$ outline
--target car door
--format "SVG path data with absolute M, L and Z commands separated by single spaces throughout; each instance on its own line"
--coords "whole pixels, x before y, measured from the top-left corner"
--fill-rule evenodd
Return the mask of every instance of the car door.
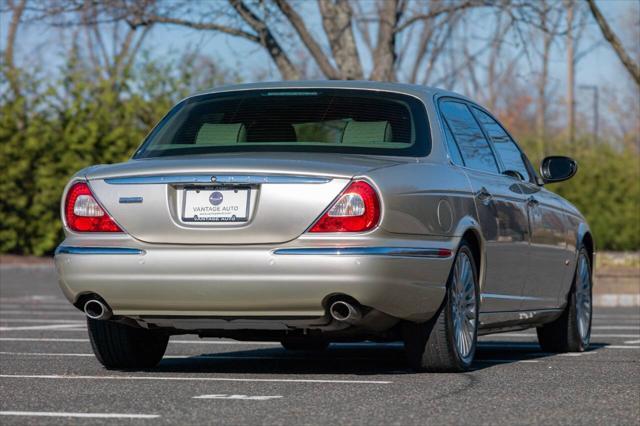
M 565 281 L 572 278 L 572 272 L 575 267 L 573 248 L 568 245 L 568 225 L 566 215 L 562 210 L 563 201 L 556 195 L 540 186 L 528 183 L 523 189 L 529 196 L 528 210 L 531 232 L 530 260 L 532 269 L 525 284 L 522 308 L 527 310 L 559 308 L 560 304 L 560 289 L 565 287 Z
M 564 215 L 559 209 L 561 203 L 557 196 L 538 185 L 528 159 L 501 125 L 490 115 L 478 108 L 471 107 L 490 139 L 505 171 L 520 178 L 520 185 L 525 198 L 530 233 L 528 255 L 529 271 L 524 282 L 520 309 L 525 310 L 552 308 L 557 307 L 558 288 L 562 283 L 565 267 L 566 240 Z
M 485 254 L 485 273 L 481 290 L 482 312 L 517 311 L 520 307 L 523 286 L 528 272 L 528 227 L 526 198 L 517 179 L 501 174 L 501 167 L 489 142 L 479 124 L 464 101 L 450 98 L 445 98 L 439 102 L 441 112 L 455 140 L 464 164 L 464 169 L 475 194 L 475 204 L 484 240 Z

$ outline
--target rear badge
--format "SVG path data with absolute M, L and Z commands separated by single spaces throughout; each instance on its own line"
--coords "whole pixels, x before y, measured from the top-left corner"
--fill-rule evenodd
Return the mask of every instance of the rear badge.
M 223 194 L 220 192 L 216 191 L 212 193 L 209 198 L 209 201 L 213 206 L 217 206 L 221 204 L 223 200 Z
M 212 176 L 210 180 L 211 180 L 211 182 L 215 183 L 217 181 L 217 177 L 216 176 Z
M 119 203 L 124 204 L 142 203 L 143 201 L 143 197 L 120 197 L 119 199 Z

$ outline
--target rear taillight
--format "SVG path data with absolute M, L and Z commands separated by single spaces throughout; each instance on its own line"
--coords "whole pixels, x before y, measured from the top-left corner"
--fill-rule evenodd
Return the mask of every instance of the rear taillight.
M 379 199 L 373 187 L 364 181 L 353 181 L 341 194 L 331 207 L 311 228 L 309 232 L 364 232 L 372 229 L 378 224 L 380 217 L 380 204 Z
M 78 232 L 123 232 L 121 229 L 113 220 L 102 208 L 96 200 L 88 185 L 82 181 L 73 185 L 68 191 L 65 203 L 65 217 L 67 225 L 71 230 Z

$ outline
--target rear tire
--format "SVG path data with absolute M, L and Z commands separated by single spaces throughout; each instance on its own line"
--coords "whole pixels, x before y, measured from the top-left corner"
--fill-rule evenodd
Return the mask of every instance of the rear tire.
M 160 361 L 165 352 L 169 339 L 168 335 L 105 320 L 93 320 L 88 318 L 87 323 L 90 340 L 93 351 L 100 363 L 108 369 L 139 369 L 155 367 Z
M 408 322 L 403 325 L 403 332 L 405 345 L 408 361 L 411 368 L 417 371 L 440 372 L 461 372 L 469 369 L 474 358 L 477 340 L 477 334 L 479 303 L 479 290 L 476 265 L 469 243 L 463 241 L 456 256 L 447 284 L 447 291 L 445 299 L 439 313 L 431 320 L 426 323 L 418 324 Z
M 327 349 L 329 345 L 328 341 L 322 339 L 305 337 L 300 337 L 298 338 L 287 338 L 282 340 L 281 344 L 286 350 L 291 351 L 319 352 L 321 352 Z
M 543 351 L 560 353 L 569 352 L 583 352 L 588 348 L 590 340 L 592 309 L 592 272 L 589 257 L 585 248 L 581 248 L 578 255 L 578 260 L 571 290 L 568 296 L 567 304 L 561 316 L 552 322 L 537 328 L 538 341 Z

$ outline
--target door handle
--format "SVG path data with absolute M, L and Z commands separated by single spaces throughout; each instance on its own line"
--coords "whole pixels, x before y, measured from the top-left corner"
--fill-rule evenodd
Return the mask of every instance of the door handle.
M 539 201 L 534 197 L 532 196 L 530 197 L 529 197 L 527 201 L 527 205 L 530 207 L 535 207 L 539 205 Z
M 482 187 L 476 195 L 477 199 L 486 204 L 487 203 L 491 201 L 492 197 L 491 193 L 484 187 Z

